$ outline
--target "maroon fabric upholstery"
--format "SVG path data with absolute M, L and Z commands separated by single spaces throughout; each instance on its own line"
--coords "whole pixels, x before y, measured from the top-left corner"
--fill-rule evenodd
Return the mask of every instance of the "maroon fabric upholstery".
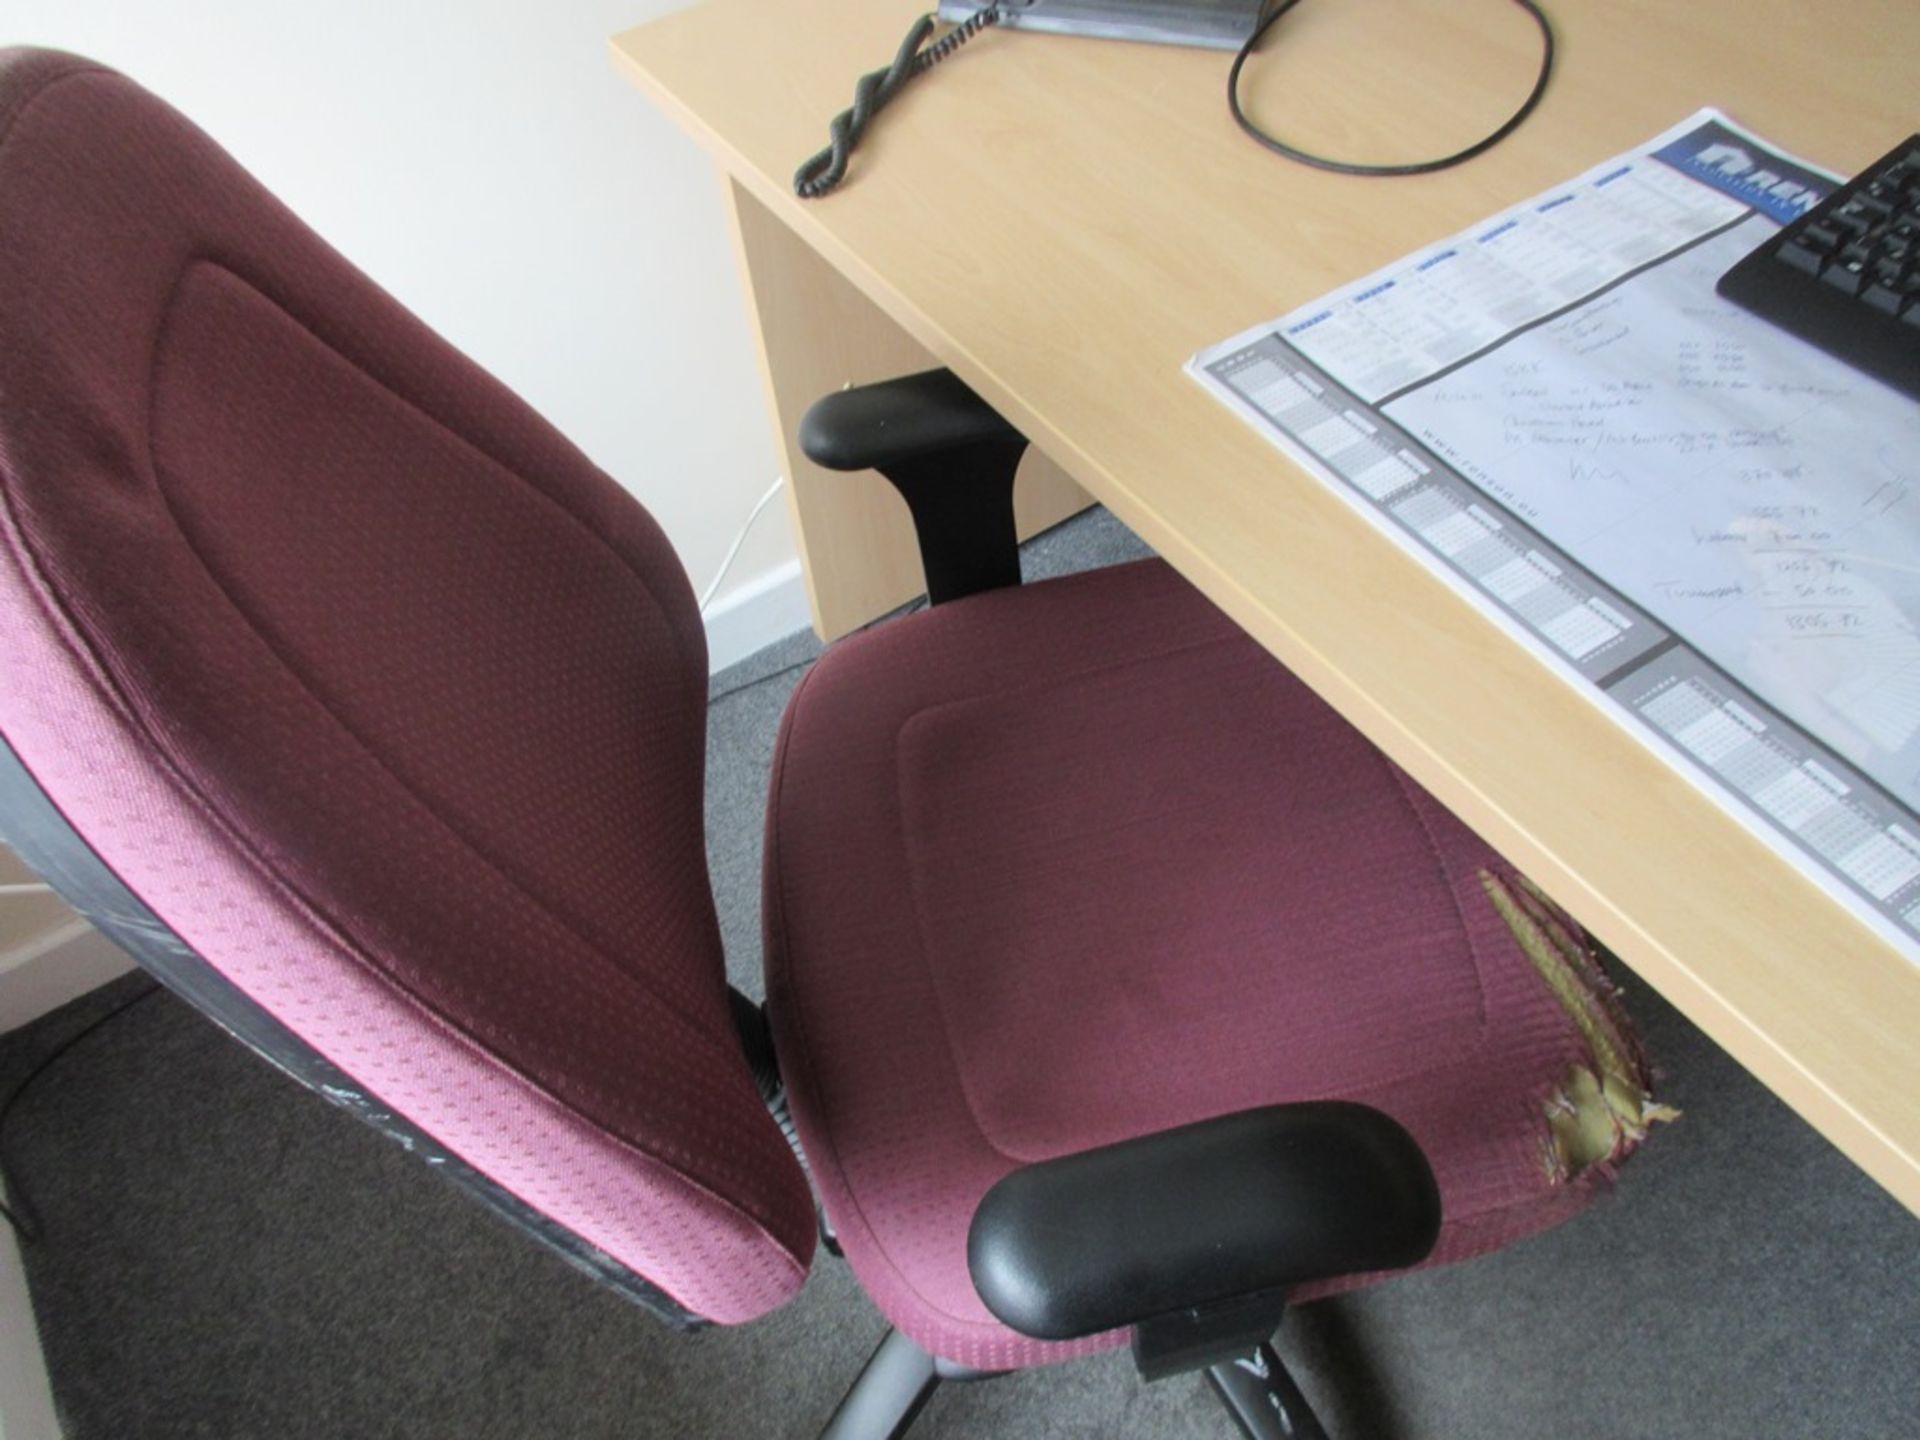
M 809 675 L 786 717 L 769 820 L 766 900 L 770 1009 L 802 1139 L 849 1262 L 892 1321 L 927 1350 L 965 1364 L 995 1369 L 1046 1363 L 1120 1341 L 1117 1335 L 1060 1345 L 1026 1340 L 995 1322 L 974 1294 L 965 1265 L 966 1229 L 980 1196 L 1011 1167 L 1257 1104 L 1337 1097 L 1372 1103 L 1407 1125 L 1435 1165 L 1446 1216 L 1433 1264 L 1477 1254 L 1570 1216 L 1589 1197 L 1599 1166 L 1566 1183 L 1549 1172 L 1544 1101 L 1586 1051 L 1575 1025 L 1489 901 L 1480 874 L 1511 875 L 1499 858 L 1158 561 L 967 600 L 841 643 Z
M 752 1319 L 798 1290 L 815 1240 L 805 1179 L 760 1100 L 731 1023 L 701 838 L 706 654 L 688 584 L 652 520 L 559 436 L 330 251 L 187 122 L 122 78 L 68 56 L 0 51 L 0 732 L 82 837 L 173 930 L 288 1028 L 467 1163 L 710 1318 Z M 827 1206 L 862 1282 L 906 1334 L 946 1358 L 990 1368 L 1047 1362 L 1117 1341 L 1036 1344 L 994 1323 L 966 1278 L 964 1236 L 978 1197 L 1012 1166 L 1259 1103 L 1332 1096 L 1370 1101 L 1407 1124 L 1435 1162 L 1447 1213 L 1436 1263 L 1484 1251 L 1573 1213 L 1604 1166 L 1567 1181 L 1548 1162 L 1543 1103 L 1585 1047 L 1481 886 L 1503 864 L 1167 569 L 1154 562 L 951 605 L 838 646 L 803 684 L 783 730 L 769 828 L 767 918 L 772 1013 L 798 1120 Z
M 815 1237 L 803 1175 L 759 1099 L 731 1023 L 703 849 L 704 639 L 686 579 L 653 521 L 558 434 L 326 247 L 188 122 L 126 80 L 70 56 L 0 52 L 0 731 L 94 850 L 184 939 L 272 1014 L 463 1159 L 703 1314 L 732 1322 L 764 1313 L 799 1288 Z

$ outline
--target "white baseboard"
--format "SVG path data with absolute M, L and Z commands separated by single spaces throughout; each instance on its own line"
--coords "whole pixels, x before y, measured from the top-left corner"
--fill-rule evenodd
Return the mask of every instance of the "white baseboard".
M 71 916 L 0 951 L 0 1034 L 78 997 L 131 967 L 127 957 L 78 916 Z M 23 1269 L 13 1233 L 0 1226 L 0 1436 L 0 1440 L 61 1440 L 62 1434 L 51 1393 Z
M 61 1440 L 62 1431 L 58 1423 L 21 1262 L 12 1232 L 0 1227 L 0 1333 L 8 1337 L 0 1347 L 0 1440 Z
M 704 619 L 709 655 L 709 673 L 717 673 L 768 645 L 808 627 L 812 620 L 800 564 L 796 558 L 718 600 L 706 613 Z
M 0 1034 L 18 1028 L 134 968 L 126 954 L 83 920 L 76 917 L 0 953 Z M 9 1432 L 0 1432 L 0 1440 L 13 1440 Z

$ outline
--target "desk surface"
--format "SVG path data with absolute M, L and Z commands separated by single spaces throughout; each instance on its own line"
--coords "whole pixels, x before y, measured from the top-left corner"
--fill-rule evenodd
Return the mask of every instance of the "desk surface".
M 1226 111 L 1222 54 L 989 31 L 893 102 L 858 153 L 846 189 L 821 203 L 793 200 L 789 179 L 862 73 L 886 62 L 917 10 L 912 0 L 829 0 L 799 12 L 749 0 L 713 0 L 617 38 L 615 51 L 638 83 L 709 148 L 724 171 L 915 338 L 1005 412 L 1036 444 L 1905 1204 L 1920 1213 L 1920 973 L 1636 740 L 1180 373 L 1190 354 L 1583 170 L 1712 102 L 1778 145 L 1846 173 L 1870 162 L 1920 121 L 1907 104 L 1920 38 L 1904 0 L 1819 7 L 1774 0 L 1550 0 L 1561 60 L 1543 106 L 1517 134 L 1475 163 L 1433 176 L 1372 181 L 1322 174 L 1273 157 L 1240 136 Z M 1498 0 L 1314 0 L 1282 21 L 1243 86 L 1252 113 L 1294 144 L 1358 158 L 1406 159 L 1455 149 L 1501 120 L 1531 83 L 1538 37 L 1522 11 Z

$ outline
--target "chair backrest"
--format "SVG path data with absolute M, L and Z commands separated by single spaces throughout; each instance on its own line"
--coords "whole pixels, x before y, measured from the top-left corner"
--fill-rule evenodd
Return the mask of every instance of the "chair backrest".
M 192 124 L 123 77 L 71 55 L 0 50 L 0 733 L 52 812 L 139 903 L 107 918 L 132 945 L 157 916 L 167 947 L 225 977 L 195 998 L 227 994 L 299 1056 L 274 1058 L 322 1086 L 342 1071 L 402 1133 L 424 1134 L 507 1203 L 571 1232 L 573 1254 L 637 1272 L 687 1313 L 730 1323 L 763 1314 L 799 1288 L 812 1252 L 814 1215 L 804 1178 L 755 1086 L 731 1013 L 703 846 L 706 652 L 690 588 L 662 534 L 638 505 L 544 422 L 327 247 Z

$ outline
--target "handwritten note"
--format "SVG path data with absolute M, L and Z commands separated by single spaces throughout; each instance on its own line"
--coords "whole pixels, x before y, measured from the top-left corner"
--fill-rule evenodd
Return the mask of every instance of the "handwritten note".
M 1385 404 L 1382 411 L 1768 701 L 1909 802 L 1920 806 L 1920 406 L 1712 296 L 1713 280 L 1765 235 L 1759 219 L 1727 231 Z
M 1920 963 L 1920 406 L 1719 299 L 1713 283 L 1735 261 L 1830 190 L 1833 179 L 1782 155 L 1715 112 L 1703 111 L 1645 146 L 1192 358 L 1189 374 L 1697 782 L 1757 835 Z

